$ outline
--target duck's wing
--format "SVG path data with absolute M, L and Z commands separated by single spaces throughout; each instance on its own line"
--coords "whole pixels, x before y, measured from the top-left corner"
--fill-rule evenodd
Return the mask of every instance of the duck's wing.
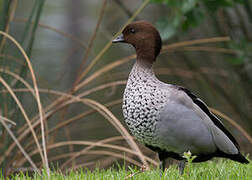
M 178 85 L 178 90 L 180 90 L 186 93 L 199 108 L 211 119 L 215 126 L 217 126 L 229 139 L 235 146 L 239 152 L 240 147 L 239 146 L 239 145 L 236 140 L 232 135 L 224 126 L 222 122 L 212 113 L 210 111 L 207 106 L 201 99 L 196 96 L 189 90 L 183 87 L 179 86 Z
M 185 119 L 188 114 L 192 116 L 188 122 L 190 126 L 196 126 L 196 130 L 198 124 L 204 124 L 204 127 L 209 128 L 213 142 L 217 148 L 221 151 L 226 154 L 239 154 L 239 146 L 236 140 L 231 134 L 224 126 L 218 118 L 211 113 L 204 102 L 198 98 L 187 89 L 183 87 L 171 85 L 166 86 L 169 90 L 169 97 L 167 100 L 167 104 L 164 110 L 164 114 L 171 114 L 165 117 L 166 121 L 171 121 L 168 117 L 172 117 L 173 113 L 177 115 L 176 117 L 178 121 L 176 124 L 180 124 Z M 178 115 L 178 112 L 171 111 L 179 106 L 189 112 L 182 112 Z M 198 132 L 197 137 L 192 136 L 196 141 L 198 137 L 206 135 Z M 201 119 L 197 124 L 192 125 L 194 119 Z M 177 110 L 180 111 L 182 110 Z
M 184 94 L 177 93 L 180 94 L 183 103 L 185 103 L 185 106 L 189 106 L 197 113 L 210 129 L 212 134 L 213 140 L 217 148 L 218 148 L 214 155 L 215 156 L 228 158 L 238 162 L 247 164 L 249 162 L 240 152 L 238 143 L 228 130 L 226 129 L 222 123 L 215 115 L 210 112 L 207 106 L 202 100 L 198 98 L 192 93 L 187 89 L 183 87 L 177 87 L 177 91 L 179 92 L 183 92 Z M 190 103 L 190 99 L 191 101 L 193 103 Z

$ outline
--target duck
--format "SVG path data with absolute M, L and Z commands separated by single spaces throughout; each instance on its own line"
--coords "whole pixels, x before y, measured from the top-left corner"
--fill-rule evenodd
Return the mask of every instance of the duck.
M 154 73 L 153 66 L 162 48 L 162 41 L 159 32 L 150 22 L 140 20 L 129 24 L 123 29 L 122 34 L 113 39 L 111 43 L 126 43 L 131 45 L 135 48 L 136 54 L 136 60 L 132 68 L 128 78 L 126 87 L 124 91 L 122 108 L 124 119 L 131 133 L 137 140 L 148 148 L 158 153 L 160 164 L 160 169 L 164 171 L 167 158 L 172 158 L 179 161 L 178 167 L 180 174 L 183 174 L 186 160 L 183 154 L 189 151 L 195 157 L 192 162 L 203 162 L 211 159 L 214 157 L 225 158 L 248 165 L 249 161 L 241 154 L 239 145 L 234 137 L 225 127 L 219 118 L 218 118 L 211 112 L 206 104 L 189 90 L 181 86 L 165 83 L 159 80 Z

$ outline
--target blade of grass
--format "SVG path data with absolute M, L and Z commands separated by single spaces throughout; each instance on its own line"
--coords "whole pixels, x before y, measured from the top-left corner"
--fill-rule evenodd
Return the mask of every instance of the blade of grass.
M 15 126 L 16 126 L 16 123 L 13 121 L 5 117 L 1 116 L 0 117 L 3 121 L 4 121 L 9 123 Z
M 5 29 L 4 31 L 7 33 L 9 32 L 10 23 L 13 19 L 16 11 L 17 3 L 18 1 L 16 0 L 14 0 L 10 2 L 10 6 L 8 14 L 9 14 L 7 19 Z M 0 52 L 2 52 L 4 45 L 6 41 L 6 37 L 3 37 L 3 38 L 0 45 Z
M 42 12 L 44 5 L 45 0 L 40 0 L 40 1 L 36 1 L 35 5 L 38 2 L 38 5 L 37 5 L 35 18 L 32 29 L 31 30 L 31 34 L 30 38 L 31 37 L 29 41 L 28 45 L 26 49 L 26 55 L 27 53 L 30 57 L 31 52 L 35 37 L 35 35 L 38 25 Z M 31 22 L 33 21 L 30 21 L 30 24 L 32 24 Z M 33 15 L 32 13 L 31 15 Z
M 26 86 L 29 91 L 30 93 L 31 91 L 31 93 L 35 98 L 35 94 L 33 89 L 28 82 L 23 79 L 22 77 L 15 73 L 13 73 L 13 72 L 6 69 L 4 69 L 0 68 L 0 72 L 5 73 L 15 78 L 15 80 L 17 80 L 21 82 Z
M 26 37 L 28 37 L 29 29 L 32 23 L 31 24 L 34 15 L 37 9 L 37 4 L 40 2 L 36 1 L 34 2 L 33 3 L 30 14 L 29 13 L 29 17 L 26 22 L 25 27 L 21 36 L 21 38 L 20 42 L 23 44 L 25 40 Z

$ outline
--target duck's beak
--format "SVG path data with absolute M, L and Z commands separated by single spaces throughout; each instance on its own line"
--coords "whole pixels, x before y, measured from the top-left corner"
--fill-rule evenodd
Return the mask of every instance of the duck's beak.
M 112 43 L 125 42 L 123 34 L 120 35 L 116 38 L 113 40 L 112 39 Z

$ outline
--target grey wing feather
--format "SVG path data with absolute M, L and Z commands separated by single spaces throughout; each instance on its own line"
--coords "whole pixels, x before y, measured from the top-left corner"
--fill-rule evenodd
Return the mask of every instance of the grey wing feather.
M 207 114 L 212 121 L 220 130 L 224 132 L 233 143 L 239 151 L 240 148 L 239 145 L 236 140 L 229 131 L 225 128 L 223 124 L 215 115 L 210 112 L 207 106 L 201 99 L 197 97 L 187 89 L 183 87 L 178 86 L 174 86 L 178 88 L 177 89 L 182 91 L 186 93 L 192 100 L 196 105 L 200 107 L 203 112 Z
M 168 102 L 161 114 L 161 121 L 171 121 L 172 123 L 172 118 L 177 119 L 173 123 L 178 126 L 180 125 L 180 127 L 174 127 L 181 131 L 181 135 L 184 135 L 184 138 L 188 140 L 188 144 L 192 143 L 196 143 L 197 145 L 196 151 L 201 151 L 205 152 L 205 146 L 213 150 L 213 146 L 224 152 L 228 154 L 238 154 L 239 150 L 225 132 L 215 124 L 207 114 L 203 111 L 201 107 L 196 104 L 195 103 L 192 98 L 188 96 L 188 94 L 183 91 L 174 90 L 170 97 Z M 184 130 L 186 133 L 188 129 L 190 132 L 184 134 Z M 167 124 L 166 128 L 167 127 L 172 124 Z M 203 139 L 208 142 L 201 141 Z M 220 124 L 224 127 L 222 123 Z M 171 117 L 174 115 L 175 117 Z M 173 136 L 173 134 L 170 135 Z
M 189 150 L 195 154 L 208 153 L 212 153 L 216 151 L 216 147 L 213 141 L 211 131 L 194 111 L 186 106 L 178 102 L 171 100 L 167 104 L 163 109 L 160 114 L 160 119 L 157 125 L 157 133 L 160 140 L 161 148 L 180 154 Z

